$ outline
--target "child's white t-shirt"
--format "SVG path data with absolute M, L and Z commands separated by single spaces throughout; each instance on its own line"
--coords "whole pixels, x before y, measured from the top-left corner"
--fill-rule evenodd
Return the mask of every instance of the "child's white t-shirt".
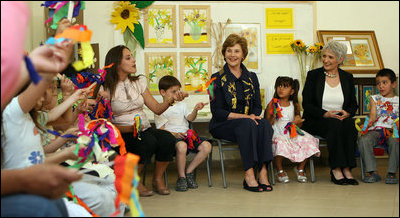
M 374 123 L 369 129 L 369 130 L 376 129 L 389 128 L 393 128 L 393 124 L 395 120 L 399 117 L 399 98 L 400 97 L 396 96 L 389 98 L 383 97 L 382 95 L 378 94 L 377 95 L 373 95 L 371 96 L 376 106 L 376 116 L 377 120 Z
M 35 164 L 39 164 L 44 162 L 44 151 L 41 145 L 41 139 L 39 131 L 35 125 L 29 113 L 23 113 L 18 101 L 18 97 L 14 97 L 4 110 L 3 113 L 3 126 L 4 130 L 1 141 L 1 145 L 3 150 L 3 169 L 15 169 L 28 167 Z
M 185 102 L 178 102 L 172 106 L 167 109 L 164 113 L 158 116 L 159 115 L 154 115 L 155 125 L 156 123 L 156 128 L 158 129 L 164 125 L 165 125 L 165 130 L 172 132 L 186 133 L 188 131 L 189 127 L 189 122 L 187 121 L 187 117 L 190 113 Z

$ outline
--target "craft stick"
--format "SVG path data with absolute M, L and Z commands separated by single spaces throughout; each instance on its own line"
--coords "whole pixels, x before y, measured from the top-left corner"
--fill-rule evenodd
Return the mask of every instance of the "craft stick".
M 74 1 L 69 1 L 69 6 L 67 18 L 72 24 L 72 19 L 74 8 Z

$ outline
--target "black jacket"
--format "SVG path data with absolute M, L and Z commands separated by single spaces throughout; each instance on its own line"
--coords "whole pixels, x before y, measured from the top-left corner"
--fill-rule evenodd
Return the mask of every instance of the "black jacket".
M 306 80 L 302 94 L 303 98 L 303 102 L 302 103 L 304 111 L 303 116 L 306 122 L 314 120 L 322 119 L 324 114 L 328 111 L 322 109 L 322 100 L 324 92 L 325 83 L 325 79 L 324 68 L 322 67 L 308 72 Z M 338 71 L 339 71 L 340 81 L 344 98 L 344 102 L 342 108 L 350 114 L 350 118 L 354 116 L 358 108 L 355 92 L 354 80 L 353 75 L 339 68 Z

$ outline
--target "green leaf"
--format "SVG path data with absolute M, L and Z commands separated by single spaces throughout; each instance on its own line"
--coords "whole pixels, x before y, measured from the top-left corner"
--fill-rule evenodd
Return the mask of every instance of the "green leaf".
M 138 24 L 134 24 L 135 31 L 134 31 L 133 35 L 140 44 L 143 49 L 145 48 L 144 39 L 144 34 L 142 25 L 139 22 Z
M 151 3 L 152 5 L 154 1 L 131 1 L 131 4 L 136 4 L 136 8 L 142 9 L 147 7 L 151 5 Z
M 125 44 L 130 50 L 135 58 L 136 55 L 136 52 L 137 42 L 134 38 L 134 33 L 133 35 L 132 31 L 128 28 L 127 27 L 123 35 Z

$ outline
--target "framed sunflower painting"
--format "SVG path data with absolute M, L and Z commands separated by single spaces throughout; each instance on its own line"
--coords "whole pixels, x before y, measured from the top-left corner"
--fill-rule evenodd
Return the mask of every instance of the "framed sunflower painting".
M 145 47 L 176 47 L 176 5 L 153 5 L 145 9 L 144 20 L 145 25 L 144 30 L 145 43 Z
M 159 94 L 158 83 L 161 78 L 166 75 L 170 75 L 176 77 L 177 77 L 177 57 L 176 53 L 170 52 L 146 52 L 145 55 L 145 68 L 146 76 L 148 81 L 148 85 L 149 91 L 153 94 Z
M 246 58 L 243 62 L 247 69 L 256 73 L 262 73 L 261 65 L 262 67 L 261 60 L 261 41 L 260 34 L 261 24 L 257 23 L 231 23 L 226 26 L 224 33 L 224 41 L 230 34 L 234 33 L 246 38 L 248 45 L 248 54 Z
M 211 71 L 212 61 L 210 52 L 182 52 L 180 57 L 181 81 L 183 88 L 183 90 L 193 94 L 207 94 L 207 87 L 204 86 L 210 79 L 211 75 Z
M 192 5 L 179 6 L 180 12 L 180 17 L 179 15 L 180 23 L 180 47 L 211 47 L 211 37 L 210 33 L 211 31 L 210 6 Z
M 347 54 L 345 59 L 340 68 L 351 73 L 364 74 L 374 74 L 384 67 L 382 59 L 374 31 L 346 31 L 318 30 L 317 33 L 319 41 L 325 44 L 331 40 L 335 40 L 340 42 L 347 46 Z

